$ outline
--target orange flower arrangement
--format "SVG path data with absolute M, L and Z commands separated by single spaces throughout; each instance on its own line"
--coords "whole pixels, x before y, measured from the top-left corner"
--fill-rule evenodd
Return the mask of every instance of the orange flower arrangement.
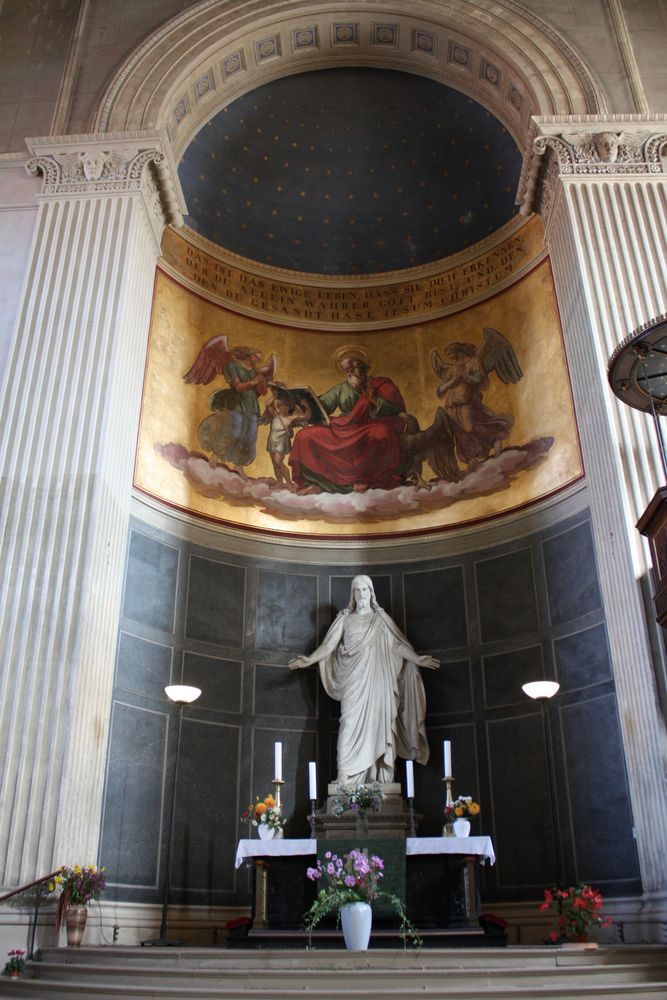
M 281 830 L 284 823 L 282 813 L 273 795 L 269 794 L 263 800 L 256 796 L 256 802 L 249 804 L 246 810 L 241 816 L 242 821 L 256 827 L 262 824 L 276 830 Z

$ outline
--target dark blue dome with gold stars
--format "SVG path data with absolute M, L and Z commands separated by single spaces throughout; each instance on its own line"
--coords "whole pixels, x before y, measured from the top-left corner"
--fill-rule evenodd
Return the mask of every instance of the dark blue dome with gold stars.
M 312 274 L 353 275 L 380 273 L 425 264 L 446 257 L 487 237 L 516 214 L 515 197 L 522 159 L 510 134 L 492 114 L 467 96 L 432 80 L 394 71 L 357 68 L 342 68 L 290 76 L 260 87 L 230 104 L 201 130 L 183 155 L 179 173 L 189 211 L 186 222 L 193 230 L 226 249 L 260 263 Z

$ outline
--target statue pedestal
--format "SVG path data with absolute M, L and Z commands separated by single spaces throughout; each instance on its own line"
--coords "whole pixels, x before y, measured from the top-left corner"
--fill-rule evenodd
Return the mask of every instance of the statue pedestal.
M 411 822 L 418 824 L 420 816 L 411 817 L 407 804 L 402 797 L 400 783 L 386 783 L 383 787 L 384 798 L 377 812 L 365 812 L 363 816 L 349 809 L 339 816 L 332 813 L 333 799 L 341 796 L 336 784 L 328 784 L 325 809 L 316 813 L 314 819 L 314 835 L 316 839 L 348 840 L 361 837 L 369 839 L 404 839 L 415 834 L 411 832 Z

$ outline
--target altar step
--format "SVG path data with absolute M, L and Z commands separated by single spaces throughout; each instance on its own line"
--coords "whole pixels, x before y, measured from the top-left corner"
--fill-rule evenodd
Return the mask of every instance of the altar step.
M 310 1000 L 415 1000 L 415 996 L 459 1000 L 507 1000 L 511 998 L 569 1000 L 590 996 L 598 1000 L 665 1000 L 667 996 L 667 947 L 656 945 L 616 946 L 573 951 L 554 947 L 516 947 L 483 949 L 373 950 L 359 954 L 339 950 L 309 951 L 118 947 L 45 949 L 37 962 L 28 962 L 26 975 L 16 981 L 0 977 L 0 996 L 33 1000 L 138 1000 L 200 1000 L 293 1000 L 304 995 Z

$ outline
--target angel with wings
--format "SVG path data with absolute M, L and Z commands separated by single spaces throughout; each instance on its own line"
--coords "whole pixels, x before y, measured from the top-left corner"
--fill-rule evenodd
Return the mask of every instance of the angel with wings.
M 226 334 L 211 339 L 205 343 L 192 367 L 182 377 L 186 383 L 208 385 L 216 376 L 223 375 L 229 388 L 215 390 L 209 398 L 209 406 L 213 413 L 198 426 L 198 437 L 202 448 L 216 455 L 221 462 L 229 463 L 242 478 L 246 478 L 244 468 L 255 460 L 257 435 L 260 416 L 259 397 L 267 392 L 268 383 L 273 379 L 277 368 L 276 355 L 271 354 L 266 364 L 260 368 L 262 353 L 258 348 L 251 346 L 228 347 Z
M 506 384 L 519 382 L 523 374 L 511 343 L 498 331 L 486 326 L 482 344 L 478 347 L 466 342 L 449 343 L 444 352 L 447 361 L 443 361 L 435 349 L 431 353 L 432 366 L 440 381 L 436 394 L 443 400 L 444 408 L 450 419 L 458 459 L 469 471 L 492 454 L 499 455 L 513 425 L 514 419 L 510 414 L 496 413 L 484 404 L 482 395 L 489 385 L 489 376 L 494 372 Z

